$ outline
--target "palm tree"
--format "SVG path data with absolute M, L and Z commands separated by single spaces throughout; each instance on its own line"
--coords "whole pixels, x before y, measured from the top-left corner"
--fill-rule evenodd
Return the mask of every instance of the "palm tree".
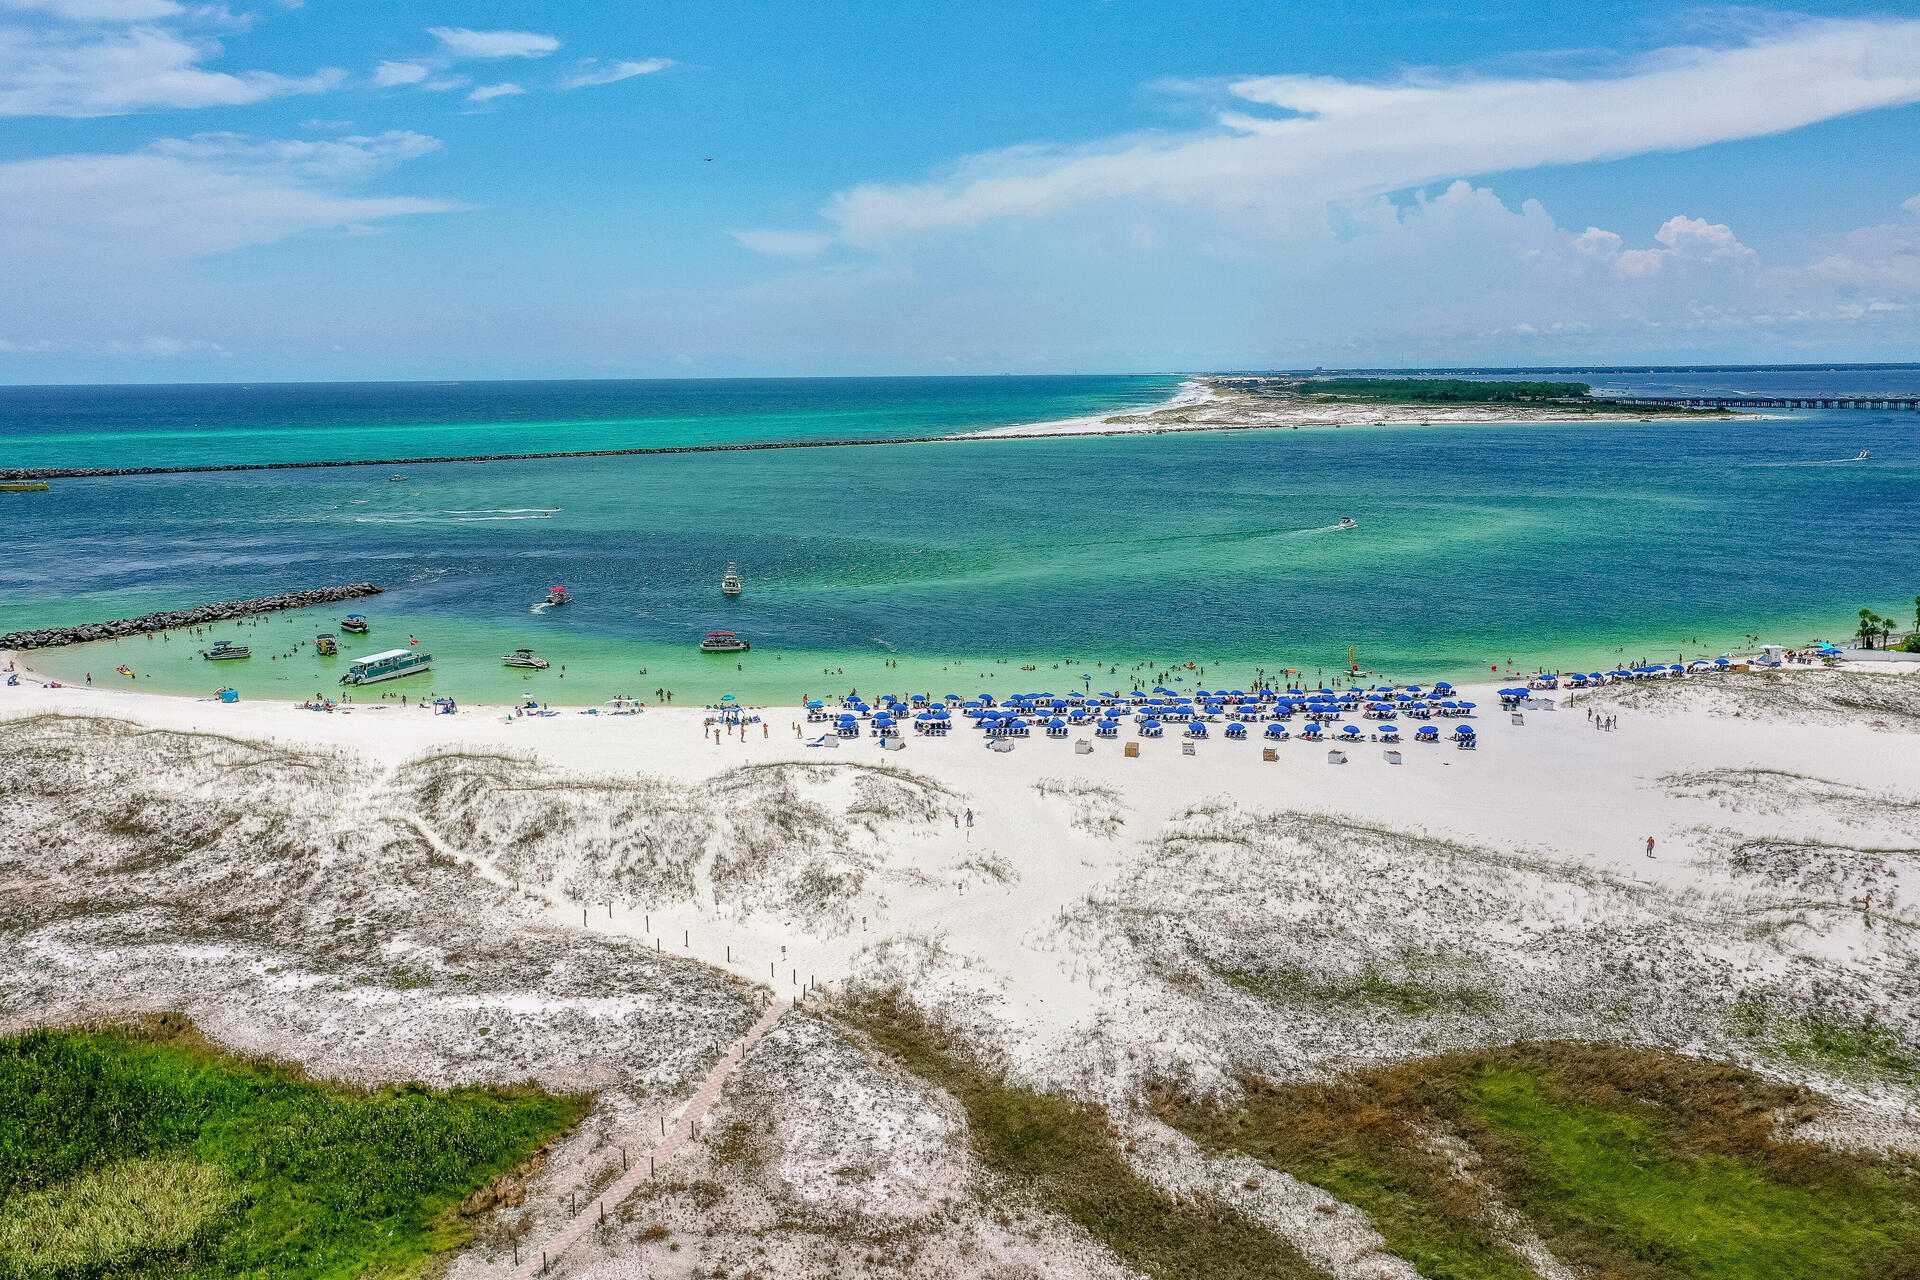
M 1873 640 L 1878 629 L 1876 615 L 1869 608 L 1862 608 L 1859 612 L 1860 619 L 1856 632 L 1856 636 L 1860 641 L 1863 647 L 1869 649 L 1873 648 Z

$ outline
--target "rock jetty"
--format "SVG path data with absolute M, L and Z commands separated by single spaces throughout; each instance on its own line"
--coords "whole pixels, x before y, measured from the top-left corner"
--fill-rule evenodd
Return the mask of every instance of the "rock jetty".
M 17 632 L 0 637 L 0 649 L 28 650 L 205 624 L 247 616 L 349 600 L 382 593 L 383 587 L 367 582 L 284 593 L 258 598 L 209 604 L 187 609 L 153 613 L 132 618 L 67 627 Z

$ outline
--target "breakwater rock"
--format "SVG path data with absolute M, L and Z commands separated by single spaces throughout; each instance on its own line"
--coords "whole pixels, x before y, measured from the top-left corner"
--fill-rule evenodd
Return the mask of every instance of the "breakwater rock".
M 0 637 L 0 649 L 23 650 L 43 648 L 230 620 L 246 616 L 355 599 L 381 593 L 385 589 L 368 581 L 361 583 L 282 593 L 266 597 L 208 604 L 186 609 L 153 613 L 133 618 L 56 628 L 17 632 Z

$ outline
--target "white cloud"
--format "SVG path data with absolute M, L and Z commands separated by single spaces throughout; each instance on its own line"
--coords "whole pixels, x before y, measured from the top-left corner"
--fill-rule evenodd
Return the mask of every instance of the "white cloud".
M 431 74 L 431 69 L 426 65 L 416 62 L 381 61 L 374 74 L 374 82 L 377 86 L 388 87 L 418 84 Z
M 409 131 L 394 130 L 375 136 L 352 136 L 326 141 L 259 139 L 228 132 L 200 133 L 184 139 L 161 139 L 150 145 L 147 151 L 231 173 L 270 175 L 287 180 L 342 184 L 361 182 L 389 171 L 404 161 L 441 149 L 439 139 Z
M 521 86 L 513 83 L 496 83 L 475 88 L 467 97 L 467 102 L 482 103 L 501 97 L 525 94 L 527 90 Z
M 1197 207 L 1286 226 L 1310 221 L 1327 202 L 1408 189 L 1459 176 L 1696 147 L 1719 141 L 1767 135 L 1860 111 L 1920 101 L 1920 21 L 1809 21 L 1772 27 L 1737 47 L 1667 49 L 1609 77 L 1593 78 L 1404 80 L 1380 86 L 1309 76 L 1255 77 L 1233 83 L 1229 91 L 1245 107 L 1220 114 L 1217 131 L 1173 139 L 1117 139 L 1080 148 L 1020 148 L 968 159 L 946 180 L 904 185 L 866 184 L 835 195 L 824 212 L 850 242 L 874 244 L 927 230 L 967 228 L 998 218 L 1047 216 L 1091 201 L 1140 200 Z
M 604 63 L 594 57 L 579 60 L 577 71 L 562 82 L 560 87 L 565 90 L 608 84 L 635 77 L 654 73 L 674 66 L 672 59 L 652 58 L 641 60 L 623 60 Z
M 0 116 L 57 116 L 79 118 L 124 114 L 153 108 L 187 108 L 248 104 L 286 95 L 323 92 L 337 86 L 345 74 L 337 69 L 324 69 L 302 78 L 261 71 L 232 73 L 209 71 L 197 65 L 222 53 L 218 42 L 190 42 L 156 28 L 142 27 L 104 36 L 0 27 Z
M 164 140 L 133 153 L 65 155 L 0 163 L 0 253 L 23 260 L 121 261 L 144 266 L 158 260 L 209 255 L 278 241 L 303 232 L 359 226 L 394 217 L 460 209 L 450 202 L 401 196 L 373 197 L 351 195 L 339 189 L 438 146 L 434 139 L 398 132 L 371 138 L 330 141 L 254 140 L 224 133 Z
M 823 233 L 775 230 L 749 230 L 728 233 L 742 246 L 754 252 L 775 257 L 808 258 L 817 256 L 833 243 L 833 238 Z
M 1920 194 L 1917 194 L 1902 203 L 1902 209 L 1917 216 L 1920 216 Z
M 455 56 L 470 58 L 542 57 L 557 51 L 561 46 L 561 41 L 549 35 L 511 30 L 479 31 L 466 28 L 435 27 L 427 29 Z
M 0 8 L 20 12 L 41 13 L 74 22 L 141 22 L 180 15 L 185 9 L 173 0 L 0 0 Z
M 425 82 L 420 86 L 423 90 L 435 92 L 445 92 L 465 88 L 473 82 L 469 77 L 461 75 L 441 75 Z

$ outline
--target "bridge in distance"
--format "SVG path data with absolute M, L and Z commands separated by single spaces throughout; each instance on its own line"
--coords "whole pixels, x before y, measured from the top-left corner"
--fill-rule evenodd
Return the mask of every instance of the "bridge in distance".
M 1779 408 L 1885 410 L 1920 410 L 1920 396 L 1873 396 L 1851 397 L 1817 396 L 1776 396 L 1764 397 L 1718 396 L 1653 397 L 1645 396 L 1609 396 L 1613 403 L 1686 407 L 1740 409 Z

